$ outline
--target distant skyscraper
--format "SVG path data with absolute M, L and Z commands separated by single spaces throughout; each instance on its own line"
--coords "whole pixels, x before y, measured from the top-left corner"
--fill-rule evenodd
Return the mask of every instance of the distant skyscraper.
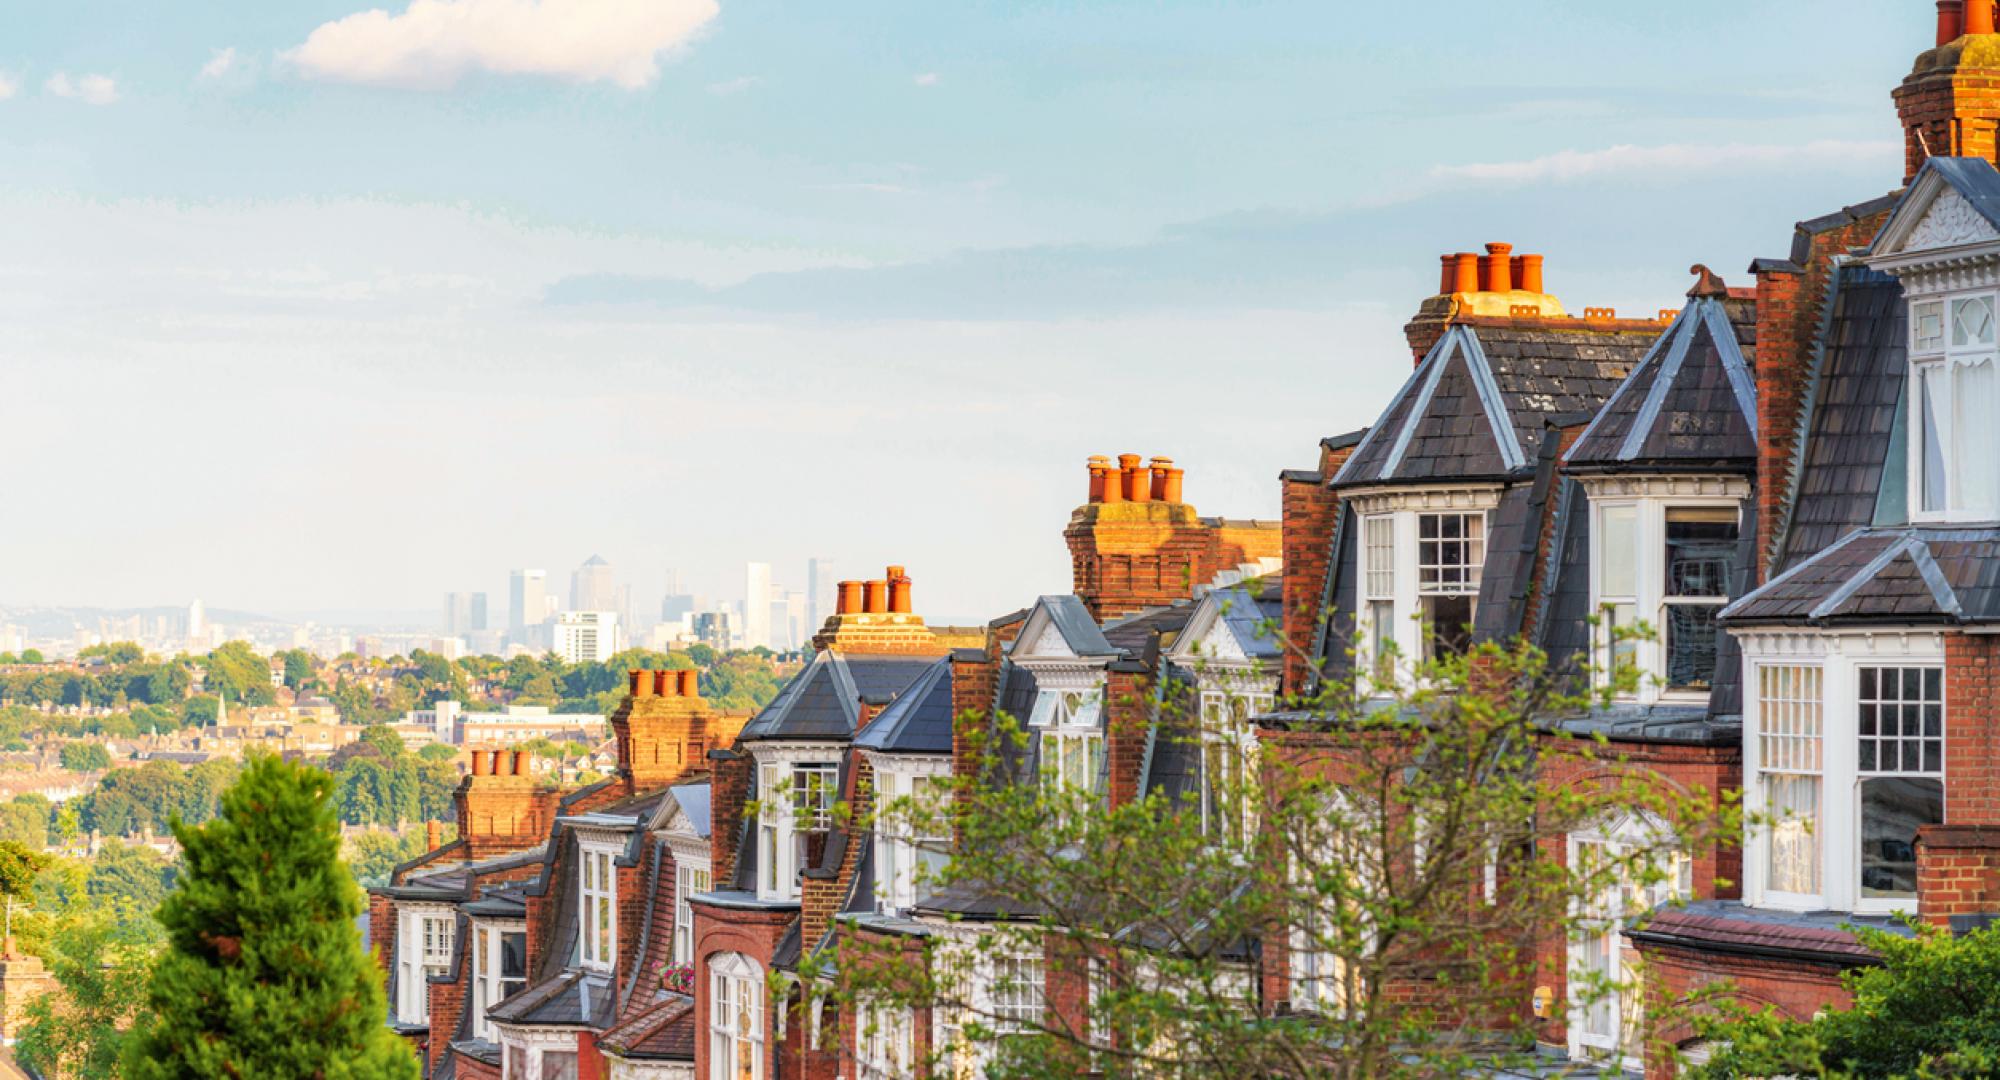
M 618 652 L 620 645 L 617 613 L 612 611 L 567 611 L 559 614 L 555 622 L 553 652 L 569 663 L 602 662 Z
M 545 618 L 547 576 L 545 571 L 540 569 L 518 569 L 511 572 L 510 579 L 508 635 L 513 643 L 531 645 L 530 627 L 539 627 Z
M 572 574 L 569 609 L 574 612 L 591 611 L 619 611 L 620 601 L 612 566 L 600 556 L 594 555 Z
M 484 591 L 471 593 L 470 608 L 470 625 L 466 629 L 471 632 L 482 632 L 488 628 L 488 595 Z
M 204 637 L 207 629 L 204 604 L 197 598 L 189 605 L 187 617 L 187 629 L 186 636 L 192 640 L 198 640 Z
M 444 604 L 444 631 L 447 636 L 461 636 L 485 629 L 487 617 L 487 599 L 485 593 L 450 592 L 446 594 Z
M 768 563 L 750 562 L 746 566 L 743 634 L 746 648 L 772 647 L 771 601 L 771 568 Z
M 827 618 L 832 615 L 836 606 L 836 585 L 832 559 L 819 557 L 808 559 L 806 617 L 808 625 L 807 638 L 817 632 Z

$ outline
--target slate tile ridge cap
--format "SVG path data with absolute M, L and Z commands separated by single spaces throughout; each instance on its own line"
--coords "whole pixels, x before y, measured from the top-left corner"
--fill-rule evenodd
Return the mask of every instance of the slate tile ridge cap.
M 1762 599 L 1762 594 L 1775 589 L 1846 548 L 1849 544 L 1867 538 L 1867 530 L 1858 530 L 1843 537 L 1740 597 L 1727 604 L 1717 614 L 1718 619 L 1726 620 L 1741 614 L 1741 610 Z
M 1643 370 L 1647 369 L 1660 356 L 1662 347 L 1678 335 L 1692 302 L 1675 317 L 1675 321 L 1659 334 L 1643 356 L 1630 370 L 1611 395 L 1596 411 L 1591 421 L 1564 453 L 1563 463 L 1568 464 L 1580 448 L 1592 439 L 1598 427 L 1614 406 L 1620 402 Z

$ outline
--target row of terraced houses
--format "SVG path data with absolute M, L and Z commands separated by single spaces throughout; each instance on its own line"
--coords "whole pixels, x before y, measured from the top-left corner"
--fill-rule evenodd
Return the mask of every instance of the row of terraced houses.
M 1623 649 L 1650 678 L 1589 715 L 1549 722 L 1601 735 L 1665 786 L 1742 791 L 1747 809 L 1782 819 L 1696 852 L 1650 896 L 1656 913 L 1579 941 L 1553 934 L 1539 996 L 1564 1001 L 1566 981 L 1646 966 L 1651 993 L 1676 996 L 1725 979 L 1738 999 L 1800 1017 L 1846 1003 L 1839 973 L 1872 961 L 1847 928 L 1910 913 L 1957 930 L 1987 922 L 2000 900 L 2000 362 L 1995 306 L 2000 297 L 2000 48 L 1991 0 L 1942 0 L 1935 43 L 1892 95 L 1908 151 L 1900 189 L 1796 224 L 1787 251 L 1755 261 L 1736 285 L 1703 271 L 1683 306 L 1638 319 L 1567 309 L 1544 288 L 1542 259 L 1499 244 L 1442 258 L 1438 287 L 1406 326 L 1415 371 L 1367 429 L 1323 439 L 1309 467 L 1281 472 L 1281 522 L 1203 517 L 1181 497 L 1181 473 L 1169 459 L 1094 458 L 1066 529 L 1074 586 L 978 628 L 933 628 L 914 612 L 908 575 L 845 584 L 803 670 L 747 724 L 718 716 L 690 673 L 639 671 L 613 721 L 620 764 L 613 779 L 575 791 L 538 789 L 512 752 L 482 753 L 457 795 L 458 839 L 403 867 L 371 896 L 371 924 L 390 988 L 391 1024 L 421 1049 L 429 1077 L 759 1080 L 907 1075 L 952 1036 L 941 1016 L 903 1015 L 864 1037 L 779 977 L 848 934 L 920 938 L 995 915 L 962 896 L 926 894 L 920 869 L 950 857 L 951 836 L 910 839 L 849 828 L 831 810 L 837 802 L 918 794 L 952 775 L 964 717 L 1015 716 L 1035 734 L 1023 782 L 1088 786 L 1112 806 L 1158 791 L 1205 815 L 1222 753 L 1307 729 L 1286 706 L 1389 648 L 1424 655 L 1517 638 L 1576 664 Z M 1628 997 L 1583 1010 L 1539 1010 L 1541 1039 L 1554 1052 L 1669 1076 L 1668 1046 L 1700 1055 L 1691 1030 L 1641 1030 Z M 1280 934 L 1248 953 L 1260 1008 L 1298 1012 L 1323 1007 L 1317 963 Z M 1198 742 L 1155 741 L 1141 688 L 1171 677 L 1205 696 Z M 1026 955 L 1020 1009 L 1064 1009 L 1082 974 Z M 1608 822 L 1572 843 L 1614 843 L 1630 822 Z M 1643 620 L 1659 634 L 1621 642 L 1610 629 Z M 1258 630 L 1263 619 L 1282 625 L 1293 651 Z

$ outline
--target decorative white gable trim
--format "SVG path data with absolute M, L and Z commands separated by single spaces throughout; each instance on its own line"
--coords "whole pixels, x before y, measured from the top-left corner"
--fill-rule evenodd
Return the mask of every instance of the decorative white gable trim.
M 2000 231 L 1950 184 L 1940 171 L 1925 172 L 1881 231 L 1865 261 L 1870 268 L 1897 276 L 1908 297 L 2000 285 Z
M 2000 240 L 2000 234 L 1957 190 L 1947 187 L 1934 200 L 1900 246 L 1901 251 L 1919 251 Z
M 1038 657 L 1073 657 L 1075 654 L 1055 623 L 1050 621 L 1030 646 L 1029 654 Z
M 1345 494 L 1358 516 L 1407 510 L 1416 511 L 1490 510 L 1498 506 L 1503 485 L 1489 484 L 1354 489 Z
M 1622 498 L 1723 498 L 1741 500 L 1749 495 L 1749 481 L 1744 477 L 1717 475 L 1626 474 L 1622 475 L 1588 476 L 1580 478 L 1589 497 L 1595 500 Z

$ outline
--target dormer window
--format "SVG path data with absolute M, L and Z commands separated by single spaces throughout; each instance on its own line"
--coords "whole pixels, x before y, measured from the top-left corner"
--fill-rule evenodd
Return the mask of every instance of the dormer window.
M 585 843 L 580 847 L 581 871 L 579 880 L 581 913 L 581 934 L 579 942 L 579 962 L 583 967 L 608 970 L 615 966 L 617 946 L 616 848 Z
M 758 896 L 768 900 L 790 900 L 799 898 L 799 876 L 807 863 L 809 838 L 832 828 L 840 792 L 838 763 L 810 758 L 829 752 L 823 746 L 759 750 L 758 793 Z
M 1737 568 L 1741 505 L 1748 492 L 1747 480 L 1728 476 L 1658 476 L 1587 478 L 1592 513 L 1590 569 L 1593 611 L 1598 619 L 1593 654 L 1600 684 L 1606 684 L 1619 669 L 1636 668 L 1640 682 L 1627 696 L 1645 705 L 1664 700 L 1700 701 L 1710 690 L 1715 672 L 1719 634 L 1715 618 L 1728 599 Z M 1642 623 L 1653 631 L 1644 637 L 1627 635 Z
M 1388 694 L 1395 680 L 1395 657 L 1434 660 L 1463 654 L 1471 646 L 1486 555 L 1487 517 L 1500 495 L 1497 487 L 1437 490 L 1405 489 L 1353 494 L 1359 526 L 1360 602 L 1356 613 L 1361 635 L 1362 664 L 1375 685 L 1371 693 Z
M 1100 690 L 1046 689 L 1039 694 L 1030 719 L 1030 726 L 1037 731 L 1041 776 L 1044 785 L 1050 787 L 1064 786 L 1077 791 L 1101 793 L 1103 785 L 1105 745 L 1102 722 L 1102 694 Z
M 1996 365 L 2000 365 L 2000 348 L 1996 348 L 1996 296 L 1988 291 L 1915 301 L 1910 305 L 1911 373 L 1908 389 L 1910 446 L 1909 471 L 1913 518 L 1918 521 L 1985 521 L 2000 516 L 2000 406 L 1996 390 Z

